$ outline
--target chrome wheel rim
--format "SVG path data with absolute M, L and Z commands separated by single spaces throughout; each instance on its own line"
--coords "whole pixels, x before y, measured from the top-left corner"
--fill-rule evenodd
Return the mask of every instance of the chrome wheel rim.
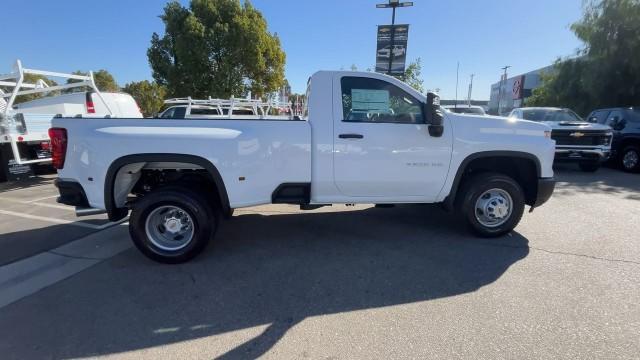
M 624 155 L 623 160 L 623 164 L 626 169 L 631 169 L 635 168 L 638 164 L 640 157 L 638 153 L 634 150 L 628 150 Z
M 504 190 L 495 188 L 486 191 L 479 196 L 475 205 L 475 217 L 480 224 L 486 227 L 496 227 L 502 225 L 510 218 L 513 208 L 513 202 L 509 193 Z
M 171 205 L 165 205 L 157 208 L 152 211 L 147 218 L 145 226 L 146 235 L 151 243 L 160 249 L 166 251 L 177 251 L 183 249 L 193 240 L 194 232 L 193 220 L 187 212 L 179 207 Z

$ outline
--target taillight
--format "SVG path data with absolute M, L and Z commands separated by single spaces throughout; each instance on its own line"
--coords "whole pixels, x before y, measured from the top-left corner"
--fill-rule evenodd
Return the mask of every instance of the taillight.
M 86 105 L 87 113 L 95 113 L 95 107 L 92 98 L 92 93 L 90 92 L 86 92 Z
M 54 168 L 59 169 L 63 169 L 66 155 L 67 143 L 67 133 L 66 129 L 62 128 L 51 128 L 47 131 L 51 140 L 51 150 L 52 164 Z

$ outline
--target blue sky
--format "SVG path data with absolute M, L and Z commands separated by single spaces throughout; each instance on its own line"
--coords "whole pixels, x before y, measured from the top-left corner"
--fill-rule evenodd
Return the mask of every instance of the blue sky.
M 502 66 L 511 64 L 510 74 L 514 75 L 548 65 L 558 57 L 572 55 L 581 45 L 568 26 L 580 18 L 582 0 L 414 0 L 415 7 L 399 9 L 396 22 L 410 24 L 408 59 L 422 57 L 425 88 L 440 88 L 443 98 L 453 98 L 455 94 L 456 62 L 460 62 L 459 98 L 466 96 L 469 74 L 474 73 L 474 99 L 488 99 L 491 83 L 498 81 Z M 3 0 L 2 14 L 4 34 L 0 54 L 0 73 L 6 73 L 16 58 L 20 58 L 26 67 L 60 71 L 108 69 L 121 85 L 135 80 L 152 79 L 146 53 L 152 32 L 163 32 L 163 25 L 159 17 L 166 0 L 120 0 L 98 1 Z M 287 56 L 286 74 L 295 92 L 303 92 L 308 76 L 318 69 L 349 69 L 353 63 L 361 70 L 375 67 L 376 25 L 390 23 L 391 10 L 375 9 L 375 4 L 384 0 L 253 0 L 254 6 L 263 12 L 271 31 L 278 33 Z

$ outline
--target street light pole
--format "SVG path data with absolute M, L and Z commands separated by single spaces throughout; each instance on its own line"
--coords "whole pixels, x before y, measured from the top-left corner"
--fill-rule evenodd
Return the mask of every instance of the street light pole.
M 397 3 L 396 1 L 396 5 L 392 7 L 392 16 L 390 44 L 390 54 L 389 58 L 388 75 L 391 75 L 392 65 L 394 53 L 393 54 L 393 49 L 395 37 L 395 18 Z
M 476 74 L 471 74 L 470 77 L 470 81 L 468 93 L 468 105 L 470 108 L 471 104 L 472 94 L 473 83 L 473 79 L 475 75 Z
M 390 39 L 389 52 L 389 56 L 388 75 L 391 75 L 392 71 L 392 66 L 394 54 L 393 53 L 393 49 L 395 37 L 395 23 L 396 7 L 409 7 L 413 6 L 413 2 L 400 2 L 400 0 L 389 0 L 388 4 L 377 4 L 375 8 L 392 8 L 392 18 Z
M 498 117 L 500 114 L 500 108 L 502 97 L 503 93 L 502 95 L 503 82 L 506 82 L 507 78 L 507 70 L 512 66 L 507 65 L 501 68 L 504 72 L 503 76 L 501 78 L 499 88 L 498 105 L 497 109 L 498 113 Z

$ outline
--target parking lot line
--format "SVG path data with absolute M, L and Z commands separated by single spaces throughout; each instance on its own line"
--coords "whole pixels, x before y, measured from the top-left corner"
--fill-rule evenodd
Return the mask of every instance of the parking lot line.
M 75 208 L 71 206 L 60 205 L 52 204 L 37 202 L 31 202 L 30 205 L 34 205 L 51 208 L 58 209 L 66 210 L 71 211 L 75 211 Z
M 73 225 L 92 229 L 97 230 L 102 230 L 112 226 L 126 221 L 126 218 L 121 220 L 117 222 L 109 222 L 105 224 L 101 225 L 90 224 L 85 222 L 68 220 L 34 215 L 21 213 L 10 211 L 4 210 L 0 210 L 0 214 L 8 215 L 47 222 L 59 224 Z
M 52 195 L 50 196 L 33 199 L 25 201 L 25 203 L 35 203 L 40 201 L 49 199 L 58 197 L 59 196 L 57 193 L 56 195 Z
M 14 198 L 6 197 L 2 197 L 0 200 L 1 202 L 2 200 L 14 203 L 26 205 L 35 205 L 39 206 L 52 208 L 65 210 L 74 211 L 75 209 L 71 206 L 52 204 L 30 201 L 26 201 Z

